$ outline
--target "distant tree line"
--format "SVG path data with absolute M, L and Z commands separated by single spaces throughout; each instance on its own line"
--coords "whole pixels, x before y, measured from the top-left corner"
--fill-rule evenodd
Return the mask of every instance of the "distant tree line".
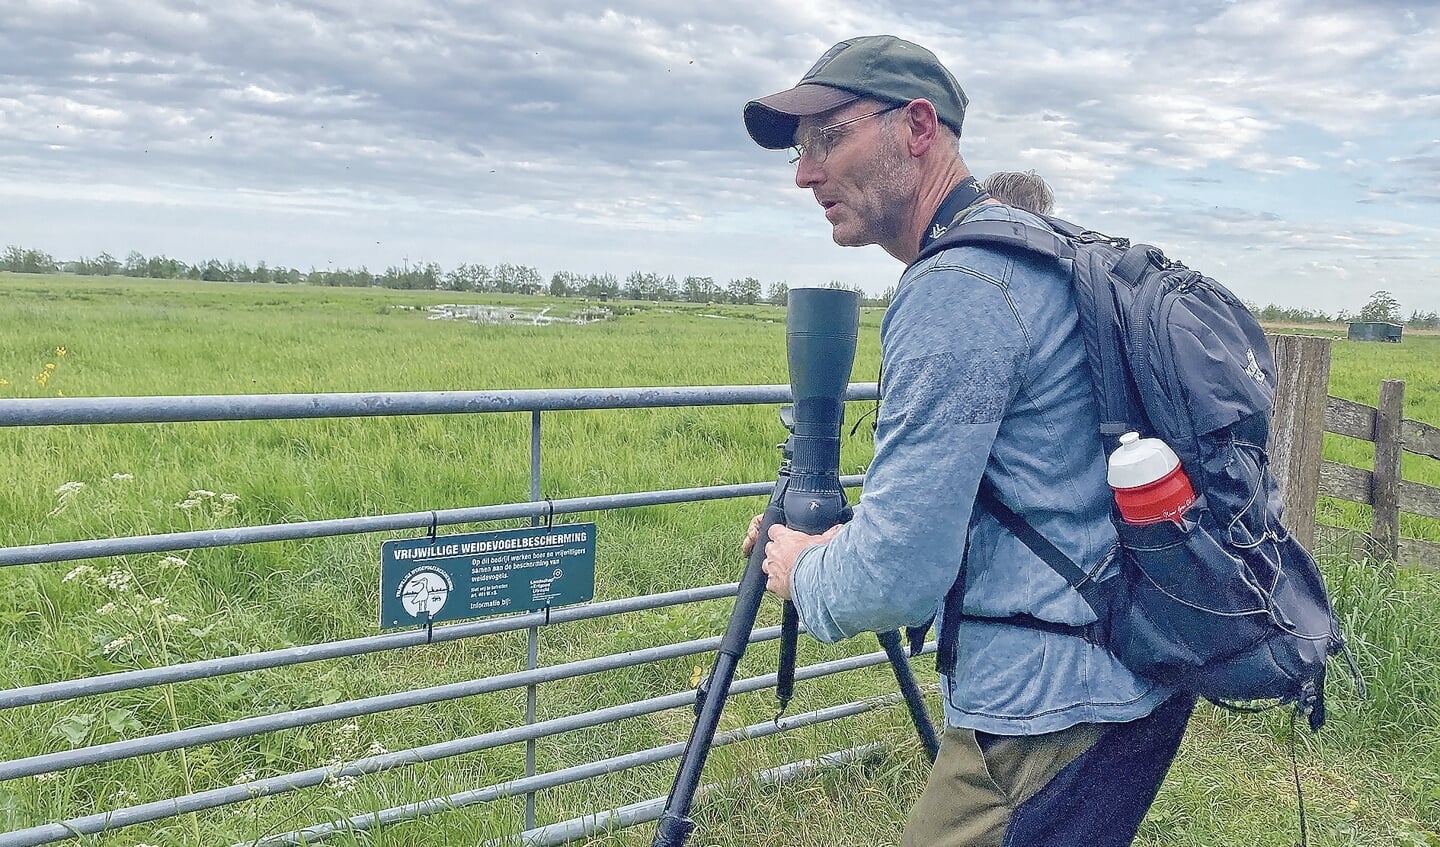
M 1340 319 L 1347 319 L 1368 322 L 1384 322 L 1408 325 L 1412 327 L 1430 329 L 1440 329 L 1440 314 L 1433 310 L 1427 313 L 1422 313 L 1417 309 L 1413 310 L 1408 320 L 1403 318 L 1400 303 L 1388 290 L 1380 290 L 1373 293 L 1369 300 L 1356 316 L 1346 318 L 1343 312 Z
M 1433 310 L 1427 313 L 1422 313 L 1417 310 L 1413 310 L 1409 319 L 1404 322 L 1407 326 L 1418 327 L 1428 329 L 1440 329 L 1440 314 Z
M 148 257 L 133 250 L 122 261 L 107 253 L 61 262 L 46 252 L 10 245 L 0 255 L 0 271 L 33 274 L 66 273 L 88 276 L 112 276 L 248 283 L 270 283 L 357 287 L 380 286 L 395 289 L 580 297 L 598 299 L 729 304 L 787 304 L 789 288 L 783 280 L 764 285 L 754 277 L 734 278 L 723 284 L 708 276 L 678 277 L 634 270 L 622 281 L 613 274 L 581 274 L 568 271 L 555 271 L 547 285 L 534 267 L 502 263 L 492 266 L 464 263 L 447 272 L 434 262 L 390 266 L 377 275 L 366 267 L 299 270 L 294 268 L 211 259 L 193 265 L 162 255 Z M 1246 303 L 1261 321 L 1298 324 L 1343 322 L 1354 320 L 1402 323 L 1417 328 L 1440 329 L 1440 313 L 1415 310 L 1404 320 L 1399 303 L 1389 291 L 1376 291 L 1356 314 L 1342 309 L 1333 316 L 1322 310 Z M 888 287 L 879 297 L 871 297 L 859 287 L 832 281 L 827 287 L 858 291 L 866 306 L 888 306 L 895 294 L 895 286 Z
M 62 273 L 90 276 L 113 276 L 249 283 L 271 283 L 358 287 L 380 286 L 395 289 L 538 295 L 600 299 L 729 304 L 787 304 L 789 288 L 783 280 L 764 285 L 754 277 L 734 278 L 723 284 L 708 276 L 687 276 L 683 278 L 634 270 L 622 281 L 613 274 L 581 274 L 568 271 L 555 271 L 547 285 L 534 267 L 502 263 L 492 266 L 464 263 L 447 272 L 434 262 L 390 266 L 377 275 L 365 267 L 312 269 L 303 273 L 295 268 L 210 259 L 194 265 L 162 255 L 148 257 L 134 250 L 122 261 L 107 253 L 62 262 L 42 251 L 10 245 L 0 255 L 0 271 L 37 274 Z M 1440 329 L 1440 313 L 1415 310 L 1404 320 L 1399 302 L 1389 291 L 1376 291 L 1354 315 L 1343 309 L 1332 316 L 1323 310 L 1246 303 L 1261 321 L 1298 324 L 1344 322 L 1353 320 L 1403 323 L 1417 328 Z M 895 286 L 888 287 L 879 297 L 871 297 L 859 287 L 832 281 L 827 287 L 858 291 L 867 306 L 888 306 L 895 294 Z
M 1373 293 L 1367 302 L 1358 312 L 1352 313 L 1343 309 L 1337 312 L 1333 317 L 1324 311 L 1301 308 L 1286 308 L 1272 304 L 1262 307 L 1252 303 L 1245 304 L 1258 319 L 1268 322 L 1305 324 L 1312 323 L 1344 323 L 1352 321 L 1396 323 L 1418 328 L 1431 329 L 1440 329 L 1440 314 L 1434 311 L 1424 313 L 1414 309 L 1408 319 L 1403 318 L 1400 304 L 1390 292 L 1383 290 Z
M 244 262 L 208 260 L 194 265 L 162 255 L 148 257 L 134 250 L 122 261 L 107 253 L 60 263 L 43 251 L 10 246 L 0 255 L 0 271 L 41 274 L 66 273 L 87 276 L 113 276 L 246 283 L 272 283 L 354 287 L 382 286 L 393 289 L 515 294 L 698 303 L 787 305 L 789 286 L 780 280 L 765 286 L 755 277 L 734 278 L 723 284 L 708 276 L 677 277 L 635 270 L 622 281 L 613 274 L 580 274 L 568 271 L 555 272 L 547 285 L 534 267 L 502 263 L 492 266 L 464 263 L 447 272 L 433 262 L 388 267 L 376 275 L 366 267 L 311 269 L 307 272 L 260 262 L 253 267 Z M 895 291 L 892 286 L 879 298 L 870 297 L 859 287 L 831 281 L 829 287 L 860 291 L 864 305 L 887 306 Z

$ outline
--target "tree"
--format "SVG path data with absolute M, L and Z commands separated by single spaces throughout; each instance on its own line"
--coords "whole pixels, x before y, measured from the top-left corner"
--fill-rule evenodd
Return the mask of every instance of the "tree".
M 469 282 L 467 277 L 469 266 L 468 264 L 463 263 L 456 268 L 445 274 L 442 284 L 443 290 L 456 291 L 465 291 L 469 290 Z
M 696 303 L 713 301 L 719 292 L 719 288 L 711 277 L 687 276 L 683 282 L 682 287 L 684 299 L 689 302 Z
M 501 263 L 494 268 L 493 275 L 493 282 L 494 290 L 500 293 L 515 293 L 518 283 L 517 272 L 518 268 L 507 263 Z
M 542 278 L 537 269 L 529 266 L 518 266 L 515 270 L 515 287 L 518 292 L 527 295 L 536 295 L 540 293 L 542 288 Z
M 123 275 L 131 277 L 144 277 L 147 269 L 147 260 L 145 256 L 137 251 L 132 250 L 128 253 L 122 269 Z
M 727 292 L 732 302 L 752 305 L 760 299 L 761 293 L 761 283 L 753 277 L 746 277 L 731 280 L 727 288 Z
M 610 299 L 618 298 L 619 291 L 619 282 L 613 273 L 592 276 L 587 287 L 593 287 L 596 296 L 603 295 Z
M 1390 292 L 1382 289 L 1372 294 L 1369 301 L 1362 309 L 1358 317 L 1359 321 L 1374 322 L 1400 322 L 1400 305 Z
M 638 300 L 644 299 L 647 282 L 647 274 L 639 271 L 632 271 L 626 278 L 622 292 L 625 299 Z
M 116 275 L 122 270 L 122 266 L 116 258 L 107 252 L 102 252 L 95 260 L 96 273 L 103 276 Z
M 219 261 L 215 259 L 210 259 L 204 263 L 200 278 L 205 281 L 227 281 L 228 278 L 224 269 Z M 127 266 L 127 275 L 129 275 L 128 270 Z
M 143 274 L 149 278 L 162 279 L 175 279 L 184 275 L 184 263 L 178 261 L 162 255 L 157 255 L 146 260 Z
M 779 306 L 784 306 L 788 305 L 788 297 L 789 287 L 784 281 L 778 281 L 771 284 L 768 289 L 766 298 L 769 303 Z
M 1327 323 L 1331 321 L 1331 317 L 1322 310 L 1315 310 L 1304 308 L 1288 308 L 1273 304 L 1268 304 L 1262 308 L 1255 304 L 1246 302 L 1246 306 L 1257 319 L 1268 322 L 1278 322 L 1303 324 L 1314 323 Z
M 226 280 L 232 282 L 249 282 L 253 281 L 253 274 L 247 263 L 243 262 L 236 262 L 232 260 L 226 260 L 222 267 Z
M 8 271 L 16 273 L 41 274 L 54 273 L 59 267 L 51 255 L 35 249 L 23 249 L 17 246 L 12 245 L 8 247 L 0 258 L 0 271 Z

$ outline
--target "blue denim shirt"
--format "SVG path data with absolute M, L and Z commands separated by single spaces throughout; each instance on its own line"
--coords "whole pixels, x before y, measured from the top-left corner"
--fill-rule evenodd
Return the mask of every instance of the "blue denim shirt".
M 882 324 L 881 401 L 874 455 L 854 518 L 830 543 L 805 549 L 792 576 L 794 600 L 811 635 L 825 642 L 922 623 L 936 613 L 958 575 L 967 544 L 965 614 L 1000 618 L 1021 612 L 1062 624 L 1089 624 L 1095 615 L 1079 594 L 986 511 L 973 508 L 982 475 L 1001 499 L 1072 560 L 1087 568 L 1105 558 L 1116 542 L 1097 418 L 1067 263 L 975 246 L 946 250 L 907 269 Z M 1173 692 L 1126 670 L 1109 652 L 1076 636 L 966 619 L 959 625 L 956 666 L 942 670 L 947 724 L 1006 736 L 1049 733 L 1078 723 L 1128 721 L 1144 716 Z M 967 218 L 1039 221 L 1006 205 L 980 205 Z M 1099 573 L 1101 581 L 1115 575 L 1113 562 Z

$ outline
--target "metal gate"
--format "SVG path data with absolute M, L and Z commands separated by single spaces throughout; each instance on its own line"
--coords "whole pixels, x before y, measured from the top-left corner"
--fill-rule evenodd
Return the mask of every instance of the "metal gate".
M 506 745 L 526 745 L 525 777 L 437 797 L 418 797 L 406 803 L 254 839 L 245 843 L 313 843 L 337 832 L 363 830 L 508 797 L 526 797 L 525 830 L 504 840 L 553 845 L 607 828 L 656 819 L 663 797 L 537 827 L 535 792 L 679 756 L 684 744 L 677 743 L 606 757 L 545 773 L 536 773 L 536 745 L 545 738 L 626 718 L 693 706 L 694 689 L 536 721 L 539 686 L 680 657 L 703 656 L 718 647 L 719 635 L 545 666 L 538 662 L 539 631 L 579 621 L 633 614 L 733 596 L 735 583 L 595 602 L 585 605 L 293 647 L 11 688 L 0 692 L 0 711 L 222 676 L 515 632 L 527 632 L 528 654 L 525 670 L 129 738 L 0 762 L 0 783 L 284 730 L 504 691 L 525 692 L 525 708 L 512 727 L 357 759 L 36 824 L 0 834 L 0 847 L 46 844 L 234 804 Z M 528 518 L 535 522 L 558 515 L 768 495 L 772 481 L 541 500 L 541 425 L 544 412 L 784 403 L 790 400 L 789 386 L 708 387 L 12 400 L 0 402 L 0 427 L 264 420 L 447 414 L 530 413 L 530 501 L 463 508 L 49 543 L 0 549 L 0 568 L 142 553 L 155 553 Z M 729 744 L 858 714 L 898 702 L 898 697 L 885 694 L 723 732 L 715 744 Z M 761 781 L 781 781 L 871 752 L 873 744 L 756 772 Z M 886 663 L 879 651 L 802 667 L 796 677 L 804 680 Z M 732 694 L 774 686 L 773 673 L 735 681 Z M 852 384 L 847 400 L 875 399 L 876 384 Z M 756 629 L 751 643 L 776 639 L 779 628 Z M 846 476 L 844 485 L 859 486 L 863 476 Z

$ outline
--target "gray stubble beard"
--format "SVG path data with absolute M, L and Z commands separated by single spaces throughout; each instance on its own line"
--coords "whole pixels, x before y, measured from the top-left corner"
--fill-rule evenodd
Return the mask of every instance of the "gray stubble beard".
M 870 230 L 861 234 L 861 239 L 855 244 L 842 244 L 842 246 L 862 246 L 885 243 L 899 237 L 904 231 L 909 210 L 919 186 L 919 170 L 915 163 L 901 153 L 891 124 L 885 115 L 886 126 L 872 163 L 874 172 L 869 181 L 879 195 L 879 216 Z

